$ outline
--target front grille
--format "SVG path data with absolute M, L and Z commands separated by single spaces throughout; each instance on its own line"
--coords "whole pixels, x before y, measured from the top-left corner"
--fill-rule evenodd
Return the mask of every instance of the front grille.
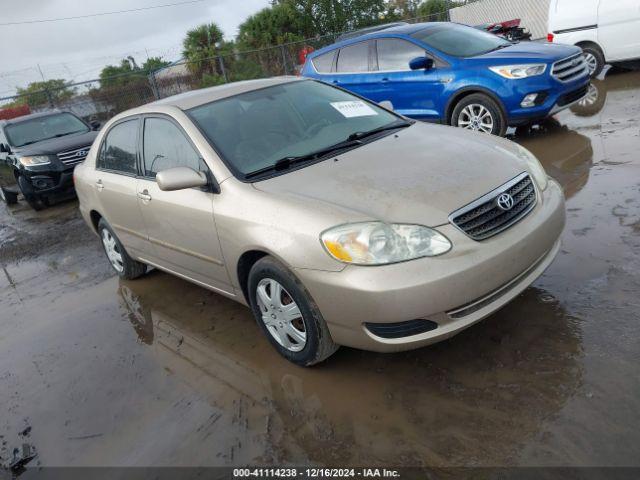
M 449 218 L 450 222 L 474 240 L 481 241 L 493 236 L 515 224 L 527 215 L 535 206 L 537 200 L 535 187 L 528 173 L 522 173 L 517 177 L 468 205 L 452 213 Z M 508 194 L 512 199 L 512 207 L 506 210 L 498 205 L 498 199 L 503 194 Z
M 366 328 L 373 334 L 379 337 L 391 339 L 408 337 L 437 329 L 439 324 L 429 320 L 418 319 L 409 321 L 393 323 L 365 323 Z
M 577 101 L 584 97 L 587 93 L 590 85 L 585 85 L 585 86 L 568 93 L 560 97 L 556 104 L 561 107 L 568 105 Z
M 586 74 L 589 72 L 587 63 L 582 53 L 580 53 L 554 63 L 552 70 L 552 76 L 562 82 L 569 82 L 578 78 Z
M 75 149 L 62 152 L 58 153 L 57 158 L 63 163 L 67 165 L 77 164 L 83 161 L 86 157 L 90 149 L 91 145 L 86 145 L 88 146 L 80 147 Z

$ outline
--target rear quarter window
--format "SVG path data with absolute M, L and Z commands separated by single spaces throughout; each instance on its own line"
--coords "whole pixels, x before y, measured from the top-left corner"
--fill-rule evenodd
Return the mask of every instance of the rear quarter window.
M 329 73 L 332 71 L 336 50 L 323 54 L 316 57 L 311 60 L 315 69 L 320 73 Z

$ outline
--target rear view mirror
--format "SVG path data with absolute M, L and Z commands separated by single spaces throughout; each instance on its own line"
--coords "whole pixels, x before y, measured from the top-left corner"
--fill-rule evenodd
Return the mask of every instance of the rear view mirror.
M 413 59 L 409 62 L 409 66 L 411 70 L 430 69 L 432 68 L 434 63 L 432 59 L 428 57 L 424 56 L 422 57 L 417 57 Z
M 379 102 L 379 104 L 382 108 L 393 111 L 394 108 L 392 102 L 388 100 L 386 100 Z
M 156 176 L 156 181 L 161 191 L 172 191 L 205 186 L 208 182 L 205 174 L 186 167 L 175 167 L 158 172 Z

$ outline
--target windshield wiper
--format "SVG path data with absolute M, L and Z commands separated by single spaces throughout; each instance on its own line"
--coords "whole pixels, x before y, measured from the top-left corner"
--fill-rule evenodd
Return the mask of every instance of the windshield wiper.
M 243 176 L 246 178 L 251 178 L 267 172 L 286 170 L 295 164 L 317 160 L 331 153 L 348 148 L 358 146 L 362 144 L 359 139 L 348 139 L 333 145 L 304 155 L 296 156 L 289 156 L 279 159 L 273 164 L 246 174 Z
M 393 130 L 401 128 L 405 128 L 413 124 L 412 122 L 404 121 L 398 121 L 390 124 L 367 131 L 363 132 L 355 132 L 347 137 L 347 141 L 355 140 L 359 140 L 376 134 L 384 131 Z

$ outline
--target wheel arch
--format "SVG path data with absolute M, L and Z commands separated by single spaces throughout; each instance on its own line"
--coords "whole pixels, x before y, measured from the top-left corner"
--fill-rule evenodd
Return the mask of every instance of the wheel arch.
M 95 232 L 95 233 L 99 233 L 98 228 L 99 221 L 104 217 L 96 210 L 91 210 L 89 214 L 91 222 L 91 224 Z
M 606 62 L 606 57 L 605 52 L 601 45 L 594 41 L 590 40 L 584 40 L 577 42 L 575 45 L 581 48 L 589 46 L 597 48 L 602 54 Z
M 445 108 L 445 124 L 450 126 L 452 115 L 456 105 L 467 96 L 474 94 L 483 94 L 495 101 L 504 117 L 507 124 L 508 124 L 508 116 L 503 103 L 499 97 L 492 91 L 486 88 L 478 86 L 468 86 L 457 91 L 448 101 Z
M 236 272 L 240 288 L 248 305 L 251 305 L 248 290 L 248 280 L 251 269 L 255 263 L 266 256 L 274 256 L 264 250 L 252 249 L 245 252 L 239 257 L 236 268 Z

